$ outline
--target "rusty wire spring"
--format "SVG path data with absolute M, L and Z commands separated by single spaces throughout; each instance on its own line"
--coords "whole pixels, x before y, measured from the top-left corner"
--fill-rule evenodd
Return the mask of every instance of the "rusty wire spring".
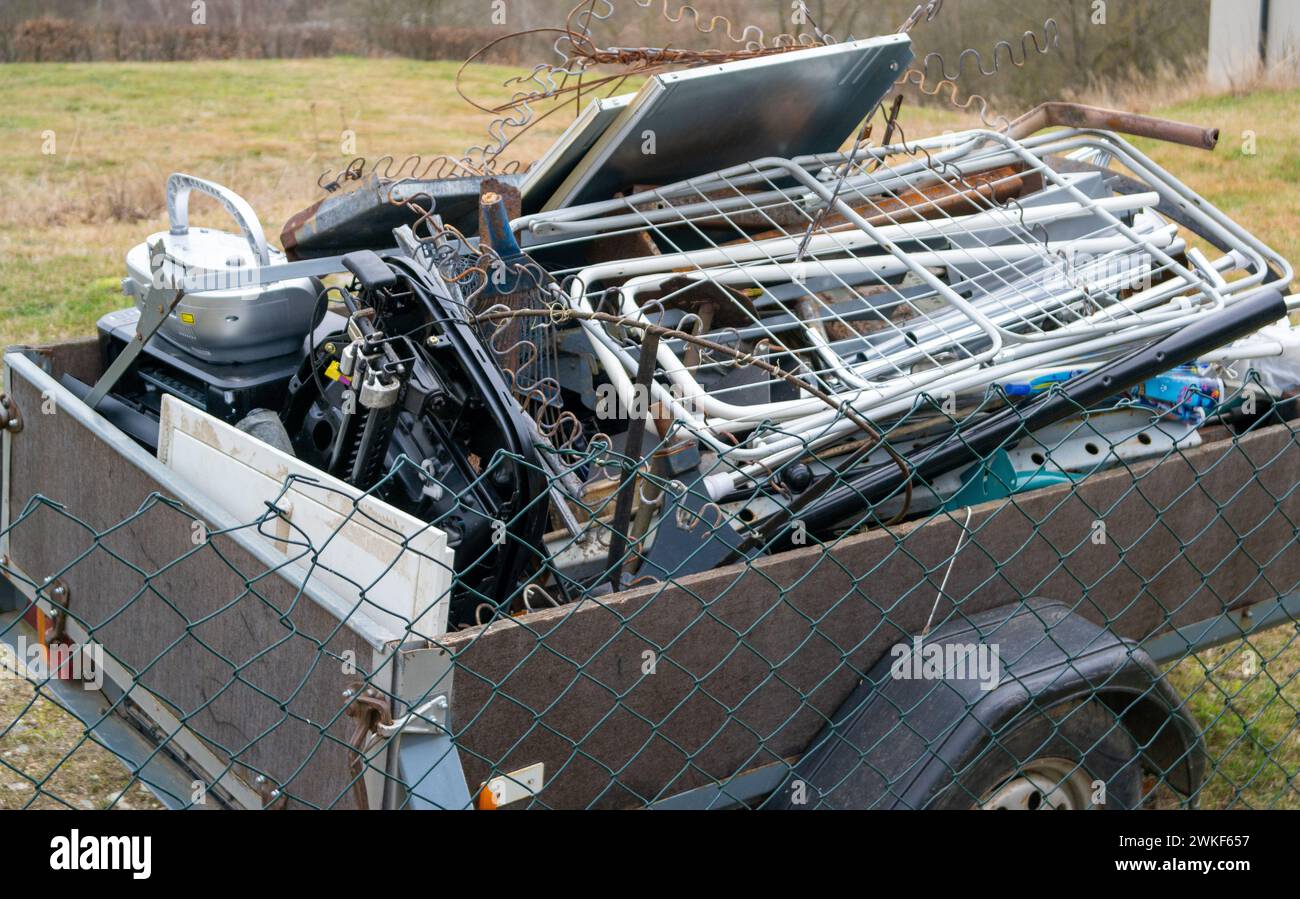
M 989 116 L 991 105 L 987 98 L 977 93 L 971 93 L 963 100 L 959 99 L 959 88 L 955 82 L 945 79 L 938 81 L 932 88 L 924 72 L 916 68 L 908 68 L 895 84 L 899 87 L 915 85 L 920 93 L 928 97 L 937 97 L 959 111 L 969 113 L 974 105 L 982 124 L 988 129 L 1001 130 L 1010 125 L 1010 120 L 999 114 L 995 120 L 990 121 Z
M 919 67 L 930 80 L 957 82 L 962 78 L 969 60 L 973 60 L 978 71 L 983 77 L 992 77 L 1000 72 L 1005 61 L 1017 69 L 1023 68 L 1033 53 L 1045 55 L 1055 49 L 1059 49 L 1060 41 L 1059 25 L 1054 18 L 1048 18 L 1042 25 L 1042 37 L 1032 29 L 1024 31 L 1018 42 L 1019 54 L 1017 55 L 1017 45 L 1008 40 L 999 40 L 990 52 L 991 65 L 986 65 L 985 56 L 975 47 L 963 49 L 957 59 L 955 69 L 949 71 L 944 55 L 938 51 L 932 51 L 925 56 Z
M 583 434 L 581 422 L 574 413 L 564 408 L 561 398 L 561 385 L 556 374 L 558 367 L 558 352 L 552 336 L 553 320 L 548 315 L 534 319 L 501 319 L 492 321 L 491 333 L 481 334 L 499 369 L 509 380 L 512 394 L 525 412 L 535 422 L 539 434 L 557 450 L 573 449 Z M 443 225 L 439 232 L 420 239 L 422 244 L 433 248 L 433 258 L 443 276 L 464 287 L 464 301 L 467 314 L 477 317 L 493 312 L 512 311 L 506 303 L 495 303 L 484 308 L 480 298 L 490 283 L 491 272 L 501 270 L 526 284 L 536 285 L 536 290 L 523 289 L 524 308 L 544 311 L 552 308 L 548 288 L 549 274 L 535 262 L 507 263 L 489 246 L 472 247 L 455 228 Z M 439 239 L 449 237 L 460 244 L 459 251 L 448 241 Z M 436 222 L 428 220 L 429 227 L 437 227 Z
M 782 47 L 801 46 L 813 46 L 830 41 L 829 35 L 798 34 L 780 33 L 769 39 L 761 28 L 755 25 L 745 25 L 740 33 L 736 35 L 736 24 L 726 15 L 711 15 L 706 23 L 698 9 L 686 3 L 679 4 L 675 12 L 670 12 L 670 0 L 659 0 L 662 19 L 674 24 L 679 24 L 688 17 L 693 28 L 701 34 L 713 35 L 721 25 L 726 39 L 733 43 L 743 44 L 747 51 L 759 51 Z M 632 0 L 636 5 L 644 9 L 653 7 L 656 0 Z
M 318 187 L 327 192 L 334 192 L 349 182 L 361 180 L 369 174 L 389 182 L 401 180 L 434 180 L 458 176 L 484 176 L 492 174 L 508 174 L 519 170 L 520 163 L 512 161 L 498 167 L 494 165 L 482 166 L 474 164 L 468 157 L 457 158 L 443 154 L 427 157 L 417 154 L 410 154 L 398 162 L 395 156 L 386 154 L 372 160 L 359 156 L 354 158 L 336 173 L 327 167 L 317 179 Z
M 458 228 L 441 220 L 437 215 L 436 202 L 430 194 L 421 192 L 405 196 L 401 188 L 406 185 L 419 182 L 420 178 L 406 177 L 387 184 L 386 203 L 409 210 L 415 217 L 409 225 L 418 245 L 417 252 L 428 262 L 437 268 L 445 279 L 456 284 L 461 290 L 467 310 L 471 308 L 488 283 L 488 273 L 494 265 L 501 264 L 489 247 L 472 243 Z M 536 271 L 530 273 L 535 283 L 545 274 L 541 266 L 535 266 Z
M 592 36 L 594 25 L 612 18 L 616 10 L 612 0 L 584 0 L 570 10 L 562 26 L 537 28 L 514 32 L 493 40 L 468 58 L 457 73 L 456 90 L 473 107 L 496 116 L 488 125 L 488 142 L 468 149 L 464 158 L 485 167 L 539 120 L 606 87 L 611 94 L 629 77 L 651 75 L 670 67 L 722 63 L 832 42 L 832 38 L 814 25 L 817 34 L 780 34 L 768 39 L 761 29 L 752 25 L 739 29 L 727 16 L 715 15 L 707 19 L 693 6 L 681 3 L 674 9 L 669 0 L 659 0 L 661 18 L 673 24 L 688 20 L 699 34 L 719 33 L 742 48 L 729 50 L 599 46 Z M 527 35 L 556 33 L 553 47 L 560 61 L 535 65 L 528 74 L 507 79 L 502 86 L 514 90 L 510 100 L 496 106 L 476 101 L 464 91 L 463 78 L 467 66 L 499 43 Z M 590 72 L 596 65 L 619 70 L 591 79 Z M 564 100 L 538 115 L 533 105 L 560 99 Z M 657 0 L 631 0 L 638 8 L 651 9 Z
M 457 72 L 455 85 L 458 94 L 473 107 L 496 116 L 487 127 L 488 140 L 484 145 L 468 147 L 465 157 L 485 165 L 499 156 L 514 141 L 538 120 L 530 104 L 558 96 L 575 80 L 580 84 L 588 66 L 579 54 L 572 51 L 577 36 L 589 38 L 593 20 L 603 21 L 615 13 L 612 0 L 584 0 L 567 13 L 564 27 L 537 28 L 512 32 L 490 42 L 466 59 Z M 533 67 L 528 75 L 509 78 L 501 85 L 508 90 L 519 84 L 523 89 L 514 91 L 510 101 L 498 106 L 486 106 L 476 101 L 465 92 L 462 79 L 468 65 L 497 45 L 526 35 L 552 33 L 557 35 L 552 47 L 560 62 L 541 63 Z
M 919 23 L 923 21 L 927 23 L 931 21 L 941 12 L 943 5 L 943 0 L 929 0 L 929 2 L 917 5 L 904 23 L 900 27 L 897 33 L 908 33 Z
M 1029 43 L 1040 56 L 1060 47 L 1059 26 L 1055 18 L 1049 18 L 1043 24 L 1042 39 L 1032 30 L 1025 31 L 1020 40 L 1021 54 L 1018 62 L 1013 47 L 1006 40 L 996 43 L 993 50 L 993 68 L 986 68 L 979 50 L 967 47 L 958 58 L 957 70 L 950 79 L 942 54 L 936 52 L 928 54 L 923 61 L 921 69 L 910 68 L 896 81 L 896 86 L 914 85 L 926 96 L 937 97 L 947 88 L 947 102 L 960 111 L 967 112 L 976 104 L 981 122 L 987 129 L 1004 130 L 1011 124 L 1005 116 L 999 115 L 994 123 L 989 120 L 990 103 L 982 94 L 970 93 L 964 101 L 958 100 L 959 92 L 956 80 L 961 76 L 965 58 L 972 55 L 982 76 L 987 77 L 998 73 L 1003 47 L 1014 68 L 1021 69 L 1030 58 Z M 924 147 L 909 147 L 903 125 L 896 121 L 895 125 L 900 137 L 899 145 L 904 154 L 915 159 L 919 154 L 925 156 L 925 166 L 946 180 L 950 179 L 970 191 L 978 191 L 960 169 L 946 160 L 935 160 Z M 1046 230 L 1039 225 L 1027 226 L 1024 208 L 1017 197 L 1009 197 L 1000 202 L 990 196 L 989 207 L 1014 211 L 1023 231 L 1039 240 L 1045 253 L 1051 253 Z M 933 58 L 938 61 L 942 78 L 930 89 L 926 74 Z M 943 0 L 934 0 L 928 6 L 925 21 L 930 21 L 941 11 Z M 908 31 L 924 8 L 919 5 L 901 31 Z
M 413 213 L 416 217 L 410 226 L 415 237 L 423 244 L 442 244 L 447 241 L 454 241 L 460 244 L 464 252 L 474 252 L 464 235 L 455 227 L 441 221 L 437 216 L 436 202 L 432 195 L 427 193 L 417 193 L 406 196 L 401 188 L 417 181 L 412 178 L 404 178 L 389 183 L 387 187 L 386 202 L 394 206 L 404 207 Z
M 897 86 L 915 85 L 924 96 L 939 98 L 961 112 L 971 112 L 975 106 L 981 122 L 986 128 L 1002 130 L 1009 126 L 1009 119 L 1001 115 L 990 121 L 990 101 L 979 93 L 970 93 L 962 101 L 957 83 L 963 76 L 967 59 L 973 59 L 981 76 L 990 77 L 1003 71 L 1004 60 L 1017 69 L 1023 68 L 1033 54 L 1045 55 L 1061 46 L 1059 25 L 1055 18 L 1049 18 L 1044 21 L 1040 34 L 1031 29 L 1024 32 L 1019 39 L 1019 57 L 1012 42 L 1000 39 L 994 46 L 990 55 L 993 64 L 986 66 L 985 57 L 977 48 L 967 48 L 961 51 L 954 70 L 950 72 L 944 56 L 939 50 L 928 53 L 919 66 L 910 67 L 896 82 Z
M 561 386 L 555 374 L 558 366 L 557 351 L 553 340 L 544 340 L 545 349 L 538 345 L 535 332 L 550 330 L 550 319 L 545 319 L 522 332 L 508 320 L 494 321 L 494 329 L 484 340 L 503 374 L 509 378 L 512 393 L 522 408 L 535 422 L 539 433 L 555 448 L 561 450 L 573 447 L 582 434 L 581 421 L 561 404 Z M 534 262 L 507 265 L 491 247 L 473 244 L 456 228 L 435 218 L 433 199 L 419 194 L 406 199 L 396 196 L 394 188 L 405 181 L 397 181 L 389 188 L 388 203 L 409 208 L 418 216 L 411 229 L 419 245 L 418 252 L 434 265 L 445 279 L 461 287 L 465 314 L 482 315 L 479 299 L 490 283 L 490 272 L 501 268 L 541 288 L 550 277 L 544 268 Z M 532 296 L 526 308 L 549 309 L 547 301 Z M 507 310 L 505 304 L 497 304 L 490 309 Z M 429 199 L 427 207 L 419 203 L 423 199 Z
M 557 450 L 571 449 L 582 434 L 581 423 L 574 413 L 564 408 L 560 400 L 561 385 L 554 373 L 556 357 L 553 341 L 545 341 L 548 348 L 543 352 L 534 338 L 535 331 L 550 329 L 550 320 L 543 317 L 534 329 L 526 330 L 514 326 L 519 320 L 503 319 L 492 321 L 492 330 L 485 341 L 498 362 L 498 366 L 509 379 L 512 393 L 522 408 L 534 421 L 540 434 Z M 494 304 L 479 314 L 510 311 L 505 304 Z M 545 309 L 545 305 L 534 304 L 527 308 Z

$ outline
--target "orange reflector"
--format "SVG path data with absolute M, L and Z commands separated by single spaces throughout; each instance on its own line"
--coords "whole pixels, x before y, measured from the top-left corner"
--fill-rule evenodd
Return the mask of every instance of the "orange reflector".
M 479 792 L 477 800 L 477 806 L 478 810 L 494 810 L 498 809 L 492 790 L 485 784 Z

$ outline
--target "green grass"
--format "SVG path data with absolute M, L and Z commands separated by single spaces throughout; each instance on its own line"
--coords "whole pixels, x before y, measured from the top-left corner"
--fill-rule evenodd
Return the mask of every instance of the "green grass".
M 456 96 L 452 87 L 456 63 L 338 58 L 326 60 L 250 60 L 179 63 L 7 65 L 0 95 L 7 112 L 0 133 L 14 151 L 0 161 L 0 175 L 35 177 L 60 167 L 66 171 L 128 171 L 138 159 L 161 164 L 172 158 L 194 167 L 221 167 L 264 156 L 289 165 L 340 155 L 335 148 L 342 130 L 356 131 L 358 153 L 457 151 L 478 136 L 477 115 Z M 466 87 L 482 93 L 514 72 L 486 65 L 469 70 Z M 66 145 L 54 159 L 40 154 L 41 131 L 54 129 Z
M 185 171 L 227 184 L 253 202 L 269 234 L 275 236 L 286 218 L 320 196 L 316 176 L 351 159 L 342 146 L 345 132 L 354 134 L 356 153 L 365 157 L 454 154 L 483 141 L 490 116 L 473 108 L 455 93 L 457 63 L 388 59 L 335 58 L 303 60 L 240 60 L 185 63 L 23 64 L 5 66 L 0 81 L 0 145 L 9 151 L 0 155 L 0 343 L 37 341 L 87 333 L 100 313 L 111 307 L 125 252 L 149 233 L 163 229 L 162 184 L 170 171 Z M 1289 258 L 1300 258 L 1300 234 L 1295 215 L 1300 199 L 1300 90 L 1260 90 L 1249 95 L 1190 100 L 1154 112 L 1223 128 L 1222 146 L 1214 153 L 1139 141 L 1156 159 Z M 974 124 L 972 120 L 942 108 L 904 108 L 903 122 L 909 138 Z M 467 93 L 485 103 L 500 102 L 506 92 L 500 83 L 518 72 L 504 67 L 472 66 L 462 80 Z M 537 157 L 568 120 L 560 111 L 518 140 L 508 155 L 525 162 Z M 220 225 L 222 215 L 204 201 L 197 201 L 195 220 Z M 1255 131 L 1257 153 L 1242 153 L 1242 133 Z
M 228 184 L 251 201 L 273 237 L 286 218 L 318 197 L 317 175 L 350 160 L 341 145 L 344 131 L 353 131 L 360 156 L 456 153 L 483 140 L 488 116 L 469 107 L 453 90 L 457 63 L 336 58 L 315 60 L 170 63 L 9 65 L 0 70 L 0 212 L 0 345 L 90 334 L 99 315 L 126 304 L 118 291 L 125 252 L 149 233 L 163 229 L 162 186 L 167 173 L 180 170 Z M 1210 651 L 1177 664 L 1169 675 L 1205 732 L 1212 770 L 1201 806 L 1300 806 L 1297 674 L 1300 652 L 1294 628 L 1280 628 L 1253 638 L 1263 675 L 1239 677 L 1241 645 Z M 1248 95 L 1199 99 L 1145 111 L 1222 128 L 1222 144 L 1216 153 L 1138 141 L 1152 157 L 1289 259 L 1300 259 L 1300 90 L 1260 90 Z M 11 733 L 0 741 L 0 754 L 16 750 L 36 774 L 77 745 L 80 733 L 64 714 L 43 700 L 27 711 L 32 694 L 0 681 L 0 733 L 11 715 L 38 715 L 49 745 L 38 747 Z M 974 124 L 953 112 L 904 108 L 903 122 L 909 139 Z M 500 100 L 509 69 L 477 65 L 468 71 L 464 84 L 479 98 Z M 510 155 L 524 162 L 537 157 L 566 122 L 556 114 L 517 142 Z M 93 784 L 118 782 L 99 770 L 104 751 L 85 745 L 84 800 L 97 805 L 112 793 Z M 224 226 L 220 214 L 202 201 L 194 209 L 196 221 Z M 32 793 L 6 795 L 0 783 L 0 806 L 28 803 Z M 56 138 L 54 154 L 42 153 L 46 131 Z M 1244 152 L 1246 131 L 1254 132 L 1256 153 Z
M 1189 657 L 1172 668 L 1168 677 L 1202 732 L 1207 758 L 1206 782 L 1197 804 L 1202 808 L 1300 808 L 1300 636 L 1292 623 Z
M 1220 146 L 1212 153 L 1148 141 L 1135 141 L 1145 152 L 1291 262 L 1300 259 L 1300 121 L 1300 89 L 1262 89 L 1243 96 L 1217 96 L 1179 103 L 1158 111 L 1163 116 L 1221 128 Z

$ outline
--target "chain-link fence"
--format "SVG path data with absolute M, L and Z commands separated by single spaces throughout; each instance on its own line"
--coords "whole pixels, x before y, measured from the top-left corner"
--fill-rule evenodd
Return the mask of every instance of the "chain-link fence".
M 17 587 L 0 622 L 8 654 L 0 697 L 0 801 L 5 807 L 195 805 L 355 807 L 837 806 L 1294 807 L 1300 804 L 1297 487 L 1300 450 L 1286 404 L 1259 403 L 1251 381 L 1216 402 L 1217 417 L 1194 428 L 1128 397 L 1075 414 L 1051 436 L 1014 433 L 975 464 L 922 480 L 897 471 L 915 469 L 914 446 L 1009 404 L 1000 387 L 958 411 L 932 396 L 855 449 L 797 454 L 739 507 L 715 504 L 701 485 L 715 471 L 669 421 L 635 453 L 611 440 L 560 452 L 534 472 L 549 483 L 573 474 L 584 484 L 576 537 L 554 518 L 540 543 L 517 543 L 527 506 L 499 525 L 479 558 L 451 573 L 446 554 L 388 526 L 374 501 L 406 474 L 431 475 L 406 457 L 365 494 L 292 474 L 264 498 L 257 519 L 227 524 L 171 495 L 63 410 L 36 411 L 58 391 L 10 378 L 11 404 L 24 410 L 22 431 L 10 435 L 5 574 Z M 859 496 L 857 514 L 802 518 L 789 500 L 810 490 Z M 362 581 L 335 544 L 388 531 L 388 547 Z M 417 594 L 412 614 L 397 612 L 385 583 L 411 569 L 442 592 Z M 460 529 L 476 505 L 471 489 L 427 528 Z M 480 461 L 475 484 L 530 461 L 503 453 Z M 300 524 L 311 501 L 340 512 L 331 531 Z M 519 554 L 520 584 L 497 581 L 507 549 Z M 863 483 L 856 454 L 875 454 L 878 484 Z M 47 495 L 52 484 L 84 505 Z M 831 473 L 809 485 L 809 466 Z

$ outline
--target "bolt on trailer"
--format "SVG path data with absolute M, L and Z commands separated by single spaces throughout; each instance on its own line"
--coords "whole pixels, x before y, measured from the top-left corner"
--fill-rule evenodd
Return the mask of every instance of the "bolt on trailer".
M 860 133 L 912 55 L 906 35 L 892 35 L 654 76 L 633 97 L 595 103 L 527 174 L 367 180 L 292 217 L 272 247 L 253 208 L 230 189 L 183 173 L 167 179 L 169 226 L 127 253 L 126 307 L 81 340 L 5 352 L 0 562 L 13 592 L 0 600 L 0 637 L 27 693 L 0 706 L 0 742 L 27 731 L 38 706 L 62 722 L 59 762 L 37 769 L 0 754 L 0 766 L 30 806 L 69 804 L 78 753 L 107 753 L 161 804 L 178 808 L 1123 808 L 1195 804 L 1296 805 L 1297 448 L 1299 357 L 1289 263 L 1116 132 L 1212 147 L 1213 131 L 1059 103 L 1009 127 L 871 144 Z M 744 126 L 745 98 L 795 99 L 816 90 L 815 129 L 779 119 L 716 152 L 693 142 L 704 120 Z M 196 193 L 219 202 L 237 230 L 191 227 L 187 210 Z M 665 152 L 641 162 L 635 145 L 650 122 Z

